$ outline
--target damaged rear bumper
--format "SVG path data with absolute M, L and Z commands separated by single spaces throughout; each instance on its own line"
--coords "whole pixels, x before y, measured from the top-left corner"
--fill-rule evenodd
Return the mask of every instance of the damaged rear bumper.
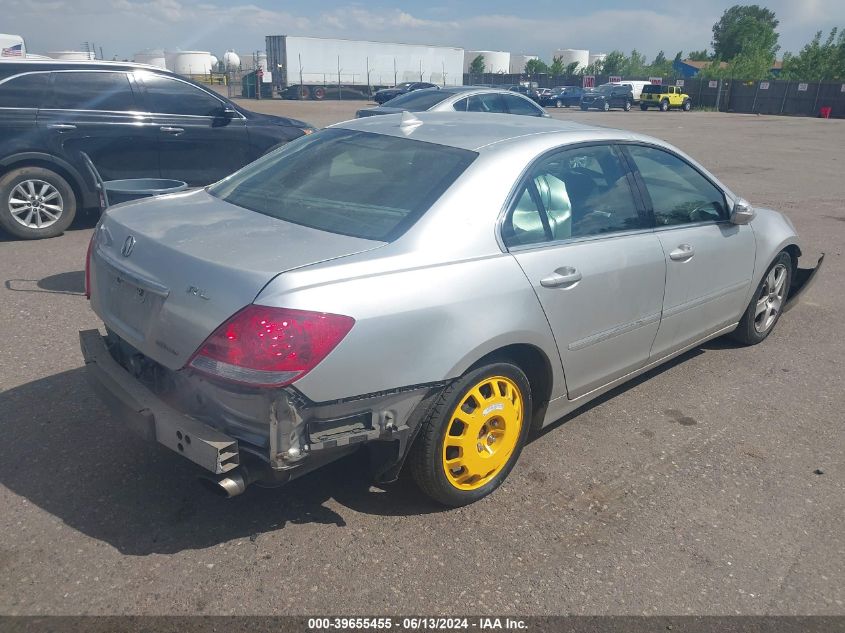
M 222 385 L 185 371 L 171 371 L 142 356 L 124 342 L 111 335 L 104 337 L 97 329 L 79 332 L 88 381 L 119 420 L 146 440 L 158 442 L 217 476 L 232 475 L 249 464 L 249 480 L 280 484 L 354 451 L 364 445 L 374 448 L 373 477 L 381 481 L 391 480 L 397 474 L 414 434 L 423 400 L 439 391 L 443 384 L 418 385 L 329 402 L 315 403 L 293 388 L 271 390 L 245 389 L 230 385 Z

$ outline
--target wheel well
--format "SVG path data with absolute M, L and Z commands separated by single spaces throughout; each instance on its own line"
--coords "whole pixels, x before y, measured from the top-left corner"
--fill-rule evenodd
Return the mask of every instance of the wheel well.
M 73 191 L 76 198 L 76 203 L 77 213 L 82 212 L 85 202 L 84 193 L 81 186 L 76 177 L 63 167 L 55 163 L 49 161 L 36 159 L 23 159 L 5 166 L 0 173 L 5 174 L 12 170 L 27 167 L 38 167 L 52 171 L 60 175 L 66 180 Z
M 798 266 L 798 259 L 801 255 L 801 251 L 799 247 L 794 244 L 789 244 L 782 250 L 786 252 L 790 255 L 792 262 L 792 269 L 793 279 Z
M 506 361 L 517 365 L 527 376 L 531 390 L 533 403 L 532 419 L 535 427 L 542 423 L 542 419 L 551 396 L 553 375 L 551 364 L 546 354 L 536 347 L 528 344 L 514 344 L 496 350 L 479 359 L 470 369 L 498 361 Z

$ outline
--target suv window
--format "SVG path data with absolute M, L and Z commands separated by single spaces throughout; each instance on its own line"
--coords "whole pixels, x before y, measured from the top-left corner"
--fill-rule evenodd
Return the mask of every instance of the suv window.
M 652 203 L 656 224 L 660 226 L 722 220 L 728 217 L 726 202 L 723 192 L 698 171 L 679 157 L 667 151 L 647 146 L 629 145 L 627 149 L 641 175 Z
M 513 95 L 502 95 L 505 101 L 507 107 L 511 114 L 533 116 L 542 116 L 543 111 L 532 103 L 523 98 Z
M 39 108 L 42 98 L 46 91 L 49 73 L 33 73 L 13 78 L 0 84 L 0 107 L 19 108 Z
M 400 107 L 405 110 L 414 111 L 424 111 L 443 101 L 451 95 L 447 92 L 439 90 L 434 90 L 424 89 L 410 92 L 392 99 L 389 103 L 385 103 L 385 107 Z
M 117 111 L 117 112 L 138 110 L 127 74 L 123 72 L 95 71 L 71 71 L 67 72 L 53 72 L 53 83 L 46 107 L 54 109 L 84 110 Z
M 517 196 L 517 201 L 507 217 L 503 227 L 503 240 L 507 246 L 512 246 L 616 232 L 648 227 L 648 222 L 638 212 L 628 181 L 624 165 L 617 150 L 611 145 L 594 145 L 560 151 L 544 159 L 532 169 L 531 175 Z
M 156 113 L 201 116 L 214 116 L 219 114 L 223 105 L 221 101 L 197 87 L 177 79 L 151 73 L 143 73 L 142 79 L 146 94 L 150 111 Z

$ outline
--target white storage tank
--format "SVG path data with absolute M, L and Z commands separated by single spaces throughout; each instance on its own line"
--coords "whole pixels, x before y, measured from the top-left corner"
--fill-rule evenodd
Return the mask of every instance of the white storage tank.
M 47 56 L 53 59 L 70 61 L 91 60 L 95 59 L 95 55 L 93 51 L 55 51 L 47 53 Z
M 212 54 L 210 57 L 212 71 L 217 71 L 219 60 L 216 56 Z
M 240 58 L 234 50 L 230 49 L 225 52 L 223 56 L 223 62 L 225 70 L 237 70 L 240 68 L 241 62 Z
M 472 51 L 464 51 L 464 72 L 468 74 L 470 66 L 475 58 L 480 55 L 484 57 L 485 73 L 501 73 L 506 74 L 510 72 L 510 63 L 511 55 L 509 52 L 497 51 L 484 51 L 480 50 Z
M 597 61 L 603 63 L 607 56 L 607 54 L 603 53 L 595 53 L 589 55 L 589 65 L 594 65 Z
M 559 49 L 554 52 L 553 57 L 561 57 L 564 67 L 576 62 L 578 63 L 578 68 L 585 68 L 589 63 L 589 51 L 582 49 Z
M 167 68 L 166 59 L 164 51 L 159 49 L 147 49 L 149 50 L 139 51 L 133 57 L 133 62 L 146 64 L 162 68 Z
M 530 61 L 539 59 L 537 55 L 513 54 L 512 53 L 510 61 L 510 68 L 509 70 L 510 74 L 519 74 L 524 73 L 526 64 Z
M 166 69 L 171 71 L 175 71 L 175 66 L 176 58 L 180 51 L 170 51 L 166 50 L 164 54 L 165 55 Z
M 174 72 L 183 75 L 201 75 L 211 73 L 211 54 L 206 51 L 179 51 L 174 58 Z

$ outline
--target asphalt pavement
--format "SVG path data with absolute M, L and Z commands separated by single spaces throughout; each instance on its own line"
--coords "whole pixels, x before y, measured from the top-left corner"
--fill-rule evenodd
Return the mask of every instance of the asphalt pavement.
M 843 390 L 845 287 L 842 252 L 845 245 L 845 121 L 693 112 L 586 113 L 563 109 L 552 116 L 644 131 L 671 141 L 709 167 L 723 182 L 755 204 L 784 210 L 800 233 L 807 265 L 826 252 L 825 268 L 815 285 L 761 346 L 745 348 L 718 339 L 620 388 L 534 437 L 502 489 L 473 506 L 447 511 L 425 500 L 407 479 L 383 489 L 369 485 L 362 460 L 353 456 L 279 490 L 252 488 L 236 499 L 222 500 L 197 485 L 194 468 L 163 447 L 141 444 L 112 417 L 85 383 L 76 331 L 99 326 L 83 295 L 85 251 L 95 219 L 85 216 L 60 238 L 34 242 L 0 239 L 0 614 L 490 614 L 845 614 L 845 394 Z M 275 101 L 245 102 L 245 106 L 324 124 L 352 117 L 359 104 Z

